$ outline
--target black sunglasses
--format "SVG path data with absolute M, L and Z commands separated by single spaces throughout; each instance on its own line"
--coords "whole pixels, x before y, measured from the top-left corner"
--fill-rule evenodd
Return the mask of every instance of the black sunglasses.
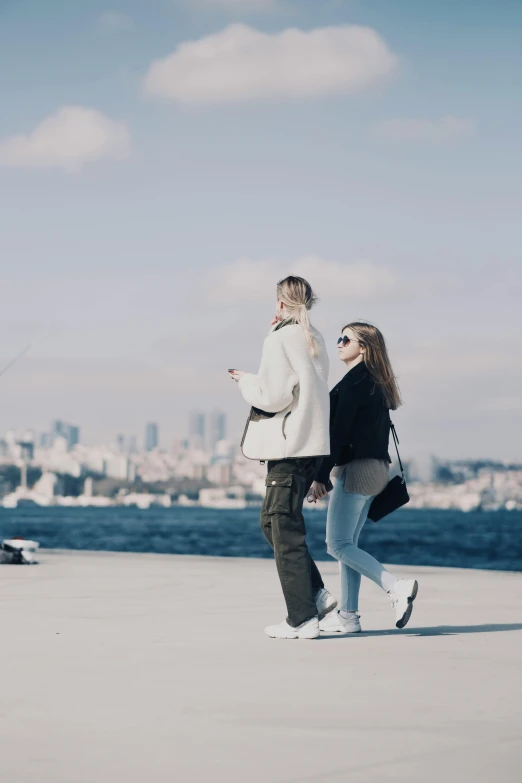
M 356 338 L 350 338 L 346 336 L 340 336 L 337 341 L 337 345 L 340 345 L 342 342 L 343 348 L 351 342 L 359 342 L 361 341 L 354 339 Z

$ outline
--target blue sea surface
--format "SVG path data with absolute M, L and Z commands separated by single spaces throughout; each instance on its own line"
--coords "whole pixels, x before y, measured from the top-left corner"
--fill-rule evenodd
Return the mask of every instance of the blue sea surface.
M 71 508 L 26 506 L 15 509 L 0 509 L 0 539 L 16 536 L 34 539 L 47 548 L 140 552 L 268 558 L 273 554 L 259 529 L 259 509 L 235 510 L 220 510 L 176 507 L 141 510 L 133 508 Z M 522 511 L 470 512 L 431 510 L 401 510 L 375 524 L 368 521 L 363 530 L 359 544 L 381 561 L 389 563 L 522 571 Z M 326 512 L 305 510 L 310 551 L 316 560 L 329 560 L 324 541 Z

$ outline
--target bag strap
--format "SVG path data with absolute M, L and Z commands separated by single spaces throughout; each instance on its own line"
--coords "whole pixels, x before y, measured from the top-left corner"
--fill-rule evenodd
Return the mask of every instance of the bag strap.
M 397 454 L 400 470 L 402 475 L 403 483 L 405 482 L 405 477 L 404 468 L 400 456 L 398 447 L 399 441 L 394 424 L 393 423 L 390 417 L 390 426 L 395 446 Z

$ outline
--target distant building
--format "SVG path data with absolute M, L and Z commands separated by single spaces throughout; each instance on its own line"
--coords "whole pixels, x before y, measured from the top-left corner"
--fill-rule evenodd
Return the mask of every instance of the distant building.
M 68 449 L 70 450 L 76 445 L 80 442 L 80 431 L 79 427 L 72 425 L 66 425 L 67 429 L 65 435 L 68 445 Z
M 129 459 L 124 455 L 111 455 L 111 457 L 105 461 L 105 475 L 111 478 L 124 481 L 128 479 L 129 475 Z
M 44 449 L 49 448 L 52 444 L 52 436 L 49 432 L 45 432 L 40 434 L 39 441 L 39 446 Z
M 206 442 L 206 427 L 205 414 L 200 411 L 193 411 L 190 413 L 189 426 L 189 438 L 191 442 L 201 448 L 205 448 Z
M 232 465 L 228 462 L 220 461 L 213 464 L 208 468 L 207 475 L 207 479 L 218 486 L 225 486 L 230 484 L 232 475 Z
M 211 412 L 209 419 L 209 442 L 208 444 L 211 451 L 214 452 L 218 442 L 225 440 L 226 436 L 226 415 L 223 411 L 215 410 Z
M 159 446 L 159 434 L 158 427 L 157 423 L 150 422 L 146 424 L 145 433 L 145 447 L 146 451 L 151 451 Z
M 66 425 L 60 420 L 53 420 L 51 428 L 51 435 L 52 439 L 59 436 L 64 436 L 64 430 Z
M 79 427 L 66 423 L 61 420 L 54 420 L 52 423 L 50 438 L 53 444 L 58 438 L 64 438 L 67 444 L 68 451 L 80 442 L 80 431 Z
M 68 450 L 68 443 L 67 439 L 63 436 L 56 436 L 53 441 L 52 450 L 53 454 L 58 455 L 66 455 Z
M 20 451 L 20 457 L 25 461 L 29 461 L 33 460 L 34 456 L 34 442 L 32 441 L 24 440 L 19 443 Z
M 126 441 L 125 436 L 122 434 L 118 434 L 116 437 L 116 444 L 119 451 L 123 453 L 125 451 Z

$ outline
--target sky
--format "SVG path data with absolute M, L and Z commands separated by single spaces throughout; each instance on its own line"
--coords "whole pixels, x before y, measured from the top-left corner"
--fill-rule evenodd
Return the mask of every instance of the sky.
M 0 0 L 0 358 L 4 364 L 29 343 L 32 349 L 0 379 L 0 433 L 12 427 L 46 430 L 54 417 L 80 425 L 85 443 L 108 442 L 119 432 L 143 436 L 146 421 L 158 421 L 162 446 L 186 435 L 190 409 L 225 409 L 233 438 L 241 431 L 248 408 L 225 371 L 231 366 L 255 373 L 274 308 L 276 281 L 292 272 L 308 277 L 320 299 L 311 318 L 324 335 L 331 355 L 331 386 L 345 371 L 336 356 L 336 340 L 345 322 L 364 317 L 383 331 L 406 404 L 394 415 L 405 456 L 520 459 L 522 427 L 521 233 L 522 159 L 522 4 L 516 0 L 426 0 L 162 0 L 136 1 Z

